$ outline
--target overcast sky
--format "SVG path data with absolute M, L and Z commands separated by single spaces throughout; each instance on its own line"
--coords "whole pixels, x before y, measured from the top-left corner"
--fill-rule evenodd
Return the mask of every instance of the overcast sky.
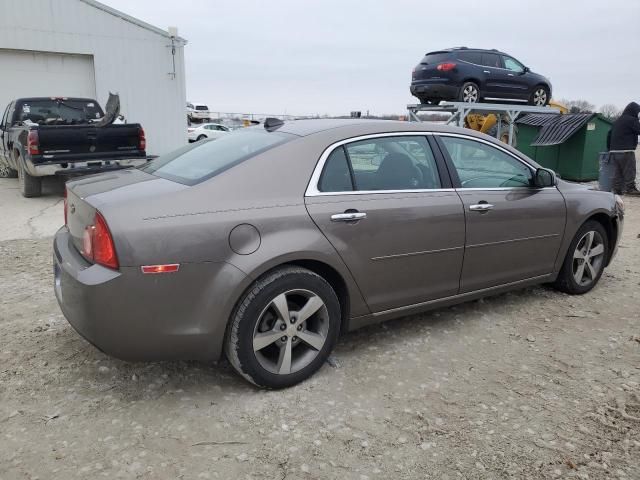
M 462 0 L 441 1 L 413 0 L 255 0 L 229 1 L 101 0 L 111 6 L 161 28 L 177 26 L 181 36 L 187 39 L 186 54 L 187 99 L 206 103 L 215 111 L 284 114 L 347 114 L 352 110 L 369 111 L 373 114 L 404 113 L 406 104 L 417 101 L 409 94 L 411 71 L 426 51 L 461 45 L 502 50 L 513 55 L 535 71 L 551 78 L 554 98 L 585 99 L 599 106 L 609 102 L 621 107 L 632 101 L 640 101 L 640 0 L 549 0 L 503 2 Z

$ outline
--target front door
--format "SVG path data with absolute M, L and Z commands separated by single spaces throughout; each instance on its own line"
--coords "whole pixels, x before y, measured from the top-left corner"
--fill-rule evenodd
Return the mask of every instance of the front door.
M 460 198 L 451 187 L 449 177 L 440 177 L 443 169 L 439 168 L 426 137 L 421 135 L 398 134 L 398 136 L 379 136 L 337 144 L 330 154 L 325 154 L 318 165 L 322 175 L 315 174 L 305 198 L 307 208 L 313 220 L 332 244 L 354 276 L 372 312 L 378 312 L 457 294 L 464 249 L 464 214 Z
M 521 63 L 509 56 L 502 55 L 502 59 L 504 68 L 496 69 L 494 73 L 500 84 L 503 98 L 520 99 L 526 99 L 528 95 L 529 86 L 528 86 L 524 67 Z
M 459 178 L 453 180 L 464 205 L 466 217 L 466 235 L 464 263 L 461 278 L 461 293 L 473 291 L 546 275 L 552 272 L 559 251 L 566 220 L 566 209 L 564 199 L 556 187 L 536 188 L 531 186 L 534 169 L 516 156 L 488 142 L 467 137 L 440 134 L 439 141 L 448 156 L 453 172 Z

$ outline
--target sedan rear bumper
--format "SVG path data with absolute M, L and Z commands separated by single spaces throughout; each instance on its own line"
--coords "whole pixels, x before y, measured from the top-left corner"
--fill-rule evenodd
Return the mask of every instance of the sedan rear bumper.
M 246 279 L 244 273 L 228 263 L 183 264 L 177 273 L 149 275 L 142 274 L 140 267 L 122 267 L 117 271 L 87 262 L 72 245 L 68 228 L 62 227 L 56 234 L 54 240 L 54 291 L 63 314 L 78 333 L 103 352 L 120 359 L 138 361 L 188 359 L 206 361 L 217 360 L 221 355 L 227 320 L 232 309 L 228 292 Z

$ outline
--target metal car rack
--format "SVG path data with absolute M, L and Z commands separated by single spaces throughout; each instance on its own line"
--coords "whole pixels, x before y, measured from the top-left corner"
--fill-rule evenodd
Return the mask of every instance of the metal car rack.
M 500 138 L 502 129 L 502 114 L 506 114 L 509 119 L 509 134 L 508 141 L 509 145 L 513 145 L 514 124 L 516 119 L 523 113 L 536 113 L 559 114 L 560 110 L 554 107 L 541 107 L 524 105 L 512 104 L 476 103 L 456 102 L 442 102 L 438 105 L 424 104 L 407 104 L 408 116 L 409 121 L 421 121 L 418 116 L 418 112 L 427 112 L 450 113 L 451 117 L 447 120 L 446 124 L 454 124 L 460 127 L 464 127 L 465 119 L 468 114 L 472 112 L 486 114 L 497 114 L 497 137 Z

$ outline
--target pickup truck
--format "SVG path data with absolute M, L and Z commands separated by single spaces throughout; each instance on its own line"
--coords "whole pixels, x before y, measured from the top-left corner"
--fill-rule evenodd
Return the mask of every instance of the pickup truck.
M 138 166 L 147 162 L 145 132 L 140 124 L 113 124 L 119 112 L 119 99 L 113 94 L 115 109 L 110 107 L 112 97 L 108 102 L 106 115 L 96 100 L 85 98 L 47 97 L 21 98 L 10 102 L 3 114 L 0 125 L 0 175 L 18 177 L 22 195 L 26 197 L 36 197 L 41 195 L 42 176 L 59 175 L 72 176 Z

